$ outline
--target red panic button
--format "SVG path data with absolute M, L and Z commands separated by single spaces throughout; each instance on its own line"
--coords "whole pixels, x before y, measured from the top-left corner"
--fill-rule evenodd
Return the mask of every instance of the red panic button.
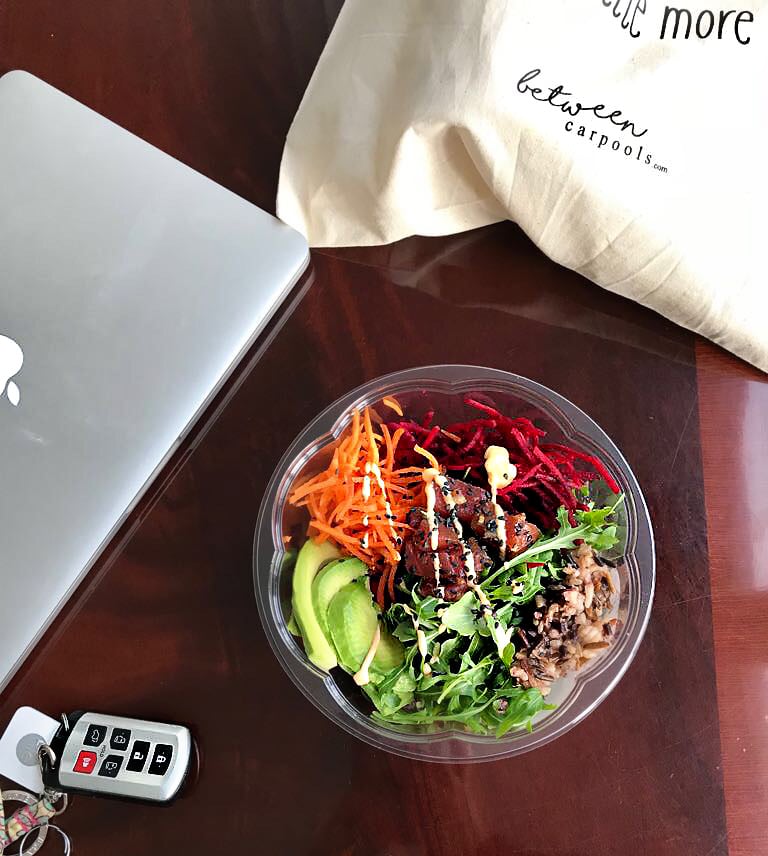
M 96 753 L 89 751 L 81 751 L 74 766 L 73 771 L 79 773 L 90 774 L 93 770 L 95 768 L 97 757 Z

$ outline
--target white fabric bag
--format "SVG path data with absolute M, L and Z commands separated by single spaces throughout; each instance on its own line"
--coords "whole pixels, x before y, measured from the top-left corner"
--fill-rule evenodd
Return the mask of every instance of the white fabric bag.
M 765 285 L 768 238 L 766 209 L 768 132 L 768 0 L 733 7 L 725 2 L 675 11 L 654 0 L 346 0 L 287 137 L 280 177 L 277 214 L 319 247 L 385 244 L 407 236 L 455 233 L 505 219 L 514 220 L 552 258 L 604 287 L 641 302 L 768 371 L 768 290 Z

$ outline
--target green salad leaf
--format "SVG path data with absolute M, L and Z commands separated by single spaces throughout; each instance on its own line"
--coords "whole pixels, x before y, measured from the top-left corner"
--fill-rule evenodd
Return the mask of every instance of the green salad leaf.
M 553 710 L 556 706 L 549 704 L 544 704 L 540 691 L 532 688 L 526 689 L 515 688 L 517 689 L 507 690 L 497 694 L 499 698 L 507 702 L 505 708 L 497 703 L 493 711 L 496 721 L 495 735 L 498 739 L 514 728 L 525 728 L 531 730 L 533 717 L 542 710 Z
M 441 616 L 442 623 L 448 628 L 453 630 L 461 636 L 470 636 L 478 632 L 483 632 L 484 626 L 480 604 L 475 595 L 472 591 L 468 591 L 458 600 L 445 609 Z
M 545 554 L 563 550 L 572 550 L 578 541 L 583 541 L 597 549 L 604 550 L 615 545 L 618 540 L 615 526 L 608 526 L 607 519 L 624 500 L 621 494 L 613 505 L 603 509 L 574 512 L 578 525 L 572 526 L 568 518 L 568 511 L 562 506 L 557 513 L 559 528 L 556 534 L 548 538 L 541 538 L 525 551 L 504 564 L 480 584 L 483 590 L 497 578 L 519 565 L 532 561 L 542 561 Z

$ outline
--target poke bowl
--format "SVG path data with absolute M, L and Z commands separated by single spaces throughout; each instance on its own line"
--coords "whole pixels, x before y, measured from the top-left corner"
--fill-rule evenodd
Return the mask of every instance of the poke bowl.
M 618 448 L 594 421 L 566 398 L 534 381 L 498 369 L 445 365 L 411 369 L 376 379 L 337 400 L 310 423 L 286 450 L 264 494 L 254 537 L 253 574 L 258 609 L 269 642 L 282 667 L 308 700 L 339 726 L 374 747 L 407 757 L 436 762 L 475 762 L 513 756 L 547 744 L 579 723 L 607 697 L 629 666 L 641 642 L 649 618 L 655 583 L 653 530 L 639 484 Z

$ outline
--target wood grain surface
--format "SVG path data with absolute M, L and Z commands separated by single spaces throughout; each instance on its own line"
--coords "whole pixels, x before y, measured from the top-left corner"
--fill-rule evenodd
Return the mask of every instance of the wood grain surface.
M 700 412 L 708 526 L 713 619 L 716 642 L 717 677 L 729 836 L 731 856 L 753 856 L 768 853 L 768 829 L 762 819 L 768 815 L 768 560 L 768 378 L 710 343 L 697 342 L 700 396 Z
M 748 466 L 765 442 L 766 386 L 735 360 L 703 345 L 700 395 L 695 336 L 551 263 L 510 223 L 438 240 L 414 238 L 389 247 L 314 253 L 309 289 L 292 312 L 287 310 L 201 424 L 195 443 L 182 452 L 0 700 L 0 725 L 23 703 L 54 713 L 80 707 L 190 723 L 200 742 L 200 772 L 183 798 L 167 810 L 78 797 L 62 821 L 80 854 L 129 853 L 390 854 L 497 853 L 538 855 L 727 854 L 729 828 L 733 854 L 765 853 L 760 816 L 766 809 L 765 648 L 729 617 L 728 538 L 739 521 L 726 517 L 726 501 L 739 508 L 765 484 L 765 470 Z M 374 752 L 335 727 L 305 701 L 281 670 L 262 633 L 251 588 L 251 540 L 261 494 L 285 446 L 319 410 L 356 385 L 389 370 L 439 362 L 468 362 L 513 370 L 550 385 L 590 413 L 622 448 L 646 493 L 658 540 L 658 592 L 648 634 L 631 669 L 607 701 L 581 725 L 552 745 L 516 760 L 475 766 L 435 767 Z M 26 68 L 260 206 L 272 210 L 282 141 L 339 7 L 339 3 L 184 0 L 0 0 L 0 70 Z M 758 512 L 741 542 L 741 576 L 765 594 L 758 548 L 765 536 Z M 744 706 L 754 707 L 747 752 L 738 754 Z M 710 580 L 704 485 L 714 560 Z M 762 784 L 749 788 L 749 777 L 762 775 Z

